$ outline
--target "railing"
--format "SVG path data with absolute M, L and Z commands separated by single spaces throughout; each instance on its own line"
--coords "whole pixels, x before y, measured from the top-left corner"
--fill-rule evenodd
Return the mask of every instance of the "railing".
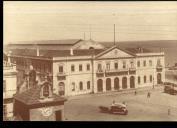
M 57 75 L 58 80 L 65 80 L 66 78 L 66 74 L 63 72 L 58 72 Z
M 62 72 L 58 72 L 57 75 L 58 76 L 66 76 L 66 73 Z
M 130 67 L 129 70 L 132 71 L 136 71 L 136 67 Z

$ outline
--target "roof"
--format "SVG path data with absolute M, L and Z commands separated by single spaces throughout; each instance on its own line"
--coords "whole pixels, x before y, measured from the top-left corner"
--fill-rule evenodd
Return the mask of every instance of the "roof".
M 66 39 L 62 40 L 44 40 L 30 41 L 22 41 L 14 42 L 10 42 L 10 45 L 13 44 L 11 45 L 16 44 L 26 44 L 24 45 L 29 44 L 39 44 L 39 45 L 43 44 L 47 45 L 56 44 L 69 45 L 73 45 L 81 41 L 81 39 Z
M 25 104 L 29 105 L 36 104 L 40 104 L 41 102 L 39 101 L 40 97 L 41 86 L 39 85 L 36 86 L 31 88 L 21 93 L 17 94 L 14 95 L 14 98 L 19 101 L 24 103 Z M 51 101 L 46 101 L 48 102 L 61 101 L 61 102 L 66 100 L 66 99 L 55 94 L 53 94 L 53 100 Z
M 70 50 L 41 50 L 39 51 L 40 55 L 39 57 L 51 58 L 52 57 L 63 57 L 70 56 Z M 102 52 L 103 51 L 105 50 L 101 49 L 96 49 L 92 50 L 88 49 L 79 49 L 77 50 L 73 50 L 73 54 L 72 56 L 86 56 L 92 55 L 92 54 L 96 55 Z M 36 56 L 37 58 L 36 54 L 37 56 L 37 51 L 34 49 L 15 49 L 11 50 L 13 55 L 28 56 Z

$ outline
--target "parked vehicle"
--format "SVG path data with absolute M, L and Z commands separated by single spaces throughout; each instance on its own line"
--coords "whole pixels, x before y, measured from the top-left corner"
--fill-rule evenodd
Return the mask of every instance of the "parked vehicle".
M 166 84 L 164 87 L 164 92 L 167 93 L 171 94 L 172 95 L 177 95 L 177 85 L 173 84 Z
M 99 106 L 100 111 L 106 113 L 118 114 L 127 115 L 128 113 L 128 111 L 126 105 L 121 103 L 115 103 L 115 104 L 108 106 Z

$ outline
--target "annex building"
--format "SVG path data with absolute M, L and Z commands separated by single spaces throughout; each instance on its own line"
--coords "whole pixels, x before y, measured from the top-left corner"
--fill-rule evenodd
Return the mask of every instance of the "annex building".
M 11 53 L 10 57 L 12 62 L 16 63 L 16 65 L 18 72 L 17 77 L 18 87 L 22 86 L 27 76 L 29 69 L 31 64 L 37 73 L 37 80 L 41 82 L 46 75 L 52 84 L 52 88 L 55 93 L 62 96 L 68 96 L 84 94 L 91 93 L 99 93 L 111 91 L 115 91 L 124 90 L 132 88 L 138 88 L 146 86 L 153 86 L 160 83 L 165 82 L 165 63 L 164 52 L 153 52 L 147 49 L 141 48 L 123 48 L 118 45 L 114 45 L 106 46 L 104 44 L 91 40 L 82 40 L 80 39 L 76 40 L 61 40 L 37 41 L 21 42 L 13 43 L 9 44 L 8 49 Z

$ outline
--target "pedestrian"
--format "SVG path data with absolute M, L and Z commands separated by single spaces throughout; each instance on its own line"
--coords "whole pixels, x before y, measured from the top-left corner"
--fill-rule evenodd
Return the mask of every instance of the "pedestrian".
M 149 91 L 147 94 L 147 98 L 150 98 L 151 93 Z
M 136 89 L 134 93 L 136 95 L 137 94 Z
M 112 105 L 115 105 L 115 100 L 113 100 Z

